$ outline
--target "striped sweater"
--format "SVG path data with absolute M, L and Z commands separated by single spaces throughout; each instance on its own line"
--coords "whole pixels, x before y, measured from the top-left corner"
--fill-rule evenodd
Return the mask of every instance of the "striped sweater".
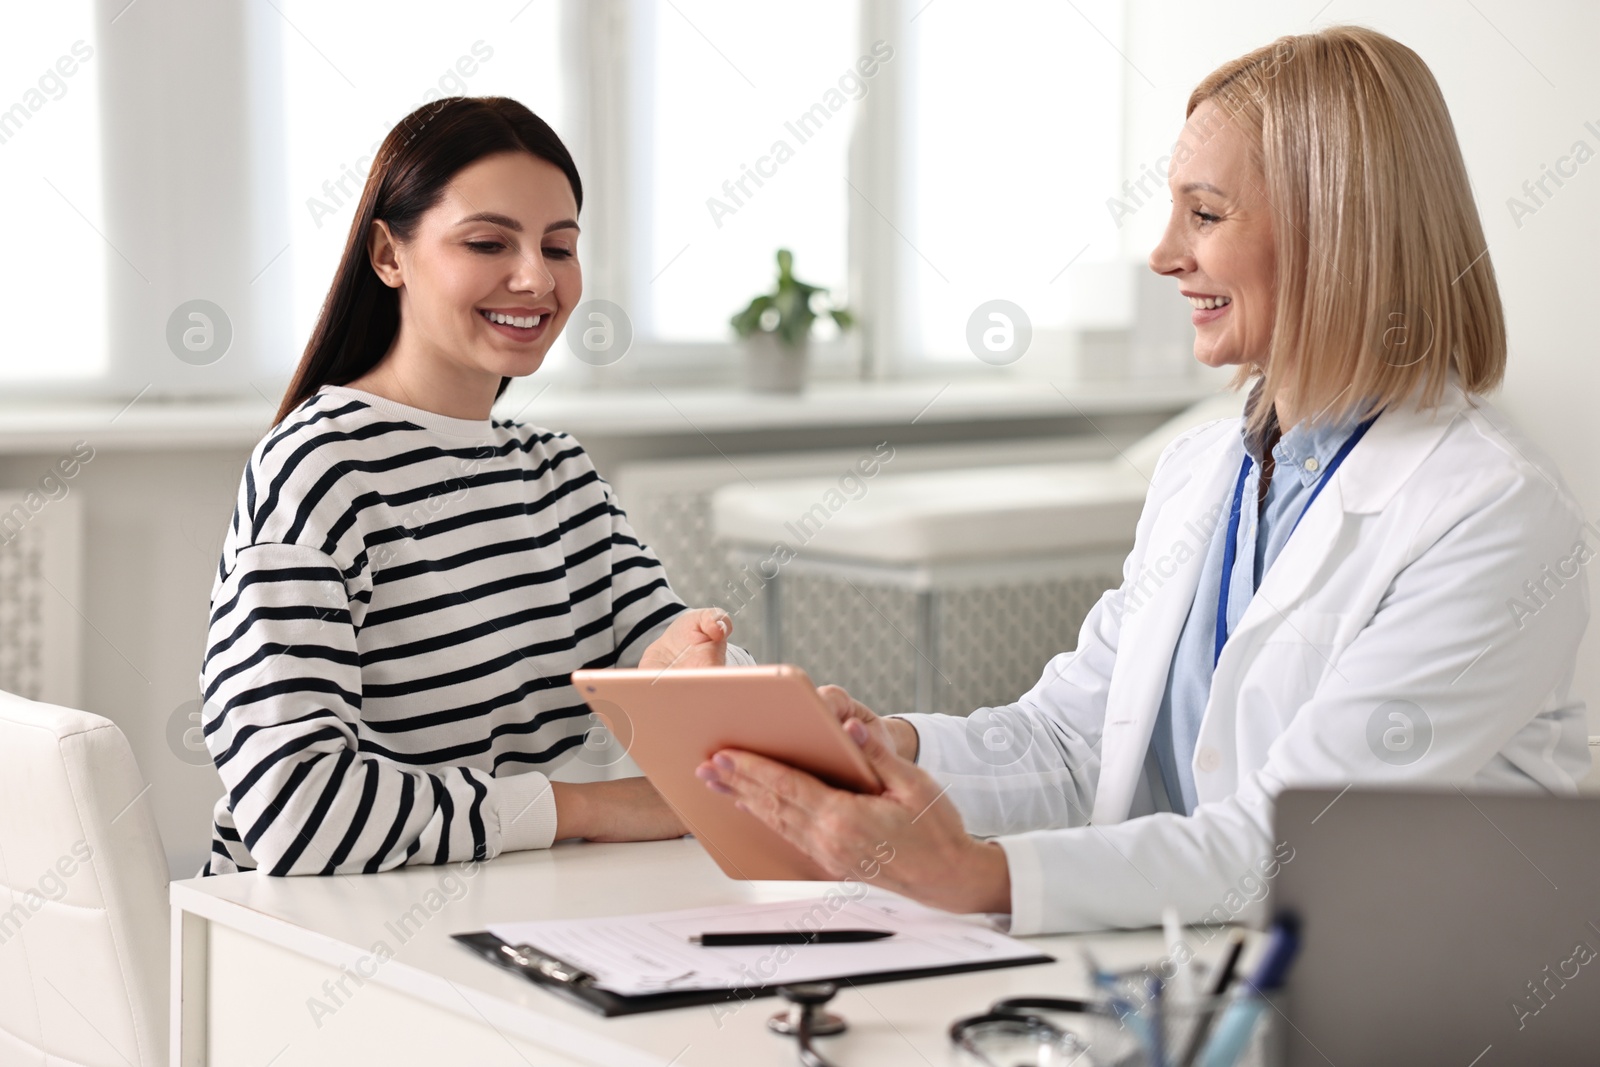
M 274 875 L 374 872 L 410 863 L 446 863 L 549 845 L 555 833 L 555 803 L 545 773 L 575 756 L 593 722 L 567 677 L 577 667 L 630 666 L 683 607 L 583 449 L 570 436 L 509 421 L 453 419 L 346 387 L 327 386 L 275 427 L 250 455 L 213 589 L 207 648 L 200 674 L 204 734 L 226 790 L 216 805 L 208 875 L 260 868 Z

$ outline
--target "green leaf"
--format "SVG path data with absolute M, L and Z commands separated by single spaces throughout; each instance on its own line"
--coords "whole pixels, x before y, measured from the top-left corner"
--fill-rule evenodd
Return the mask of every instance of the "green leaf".
M 794 255 L 790 249 L 780 247 L 776 254 L 778 274 L 773 291 L 753 298 L 748 305 L 728 320 L 739 338 L 747 338 L 760 330 L 763 313 L 776 309 L 778 316 L 777 328 L 772 331 L 786 346 L 797 347 L 805 341 L 818 315 L 811 305 L 813 296 L 827 293 L 829 289 L 800 281 L 793 274 Z M 852 327 L 854 320 L 850 312 L 843 308 L 830 308 L 825 310 L 842 332 Z
M 774 297 L 764 294 L 753 299 L 748 306 L 733 316 L 730 322 L 740 339 L 745 338 L 758 331 L 760 327 L 760 318 L 765 311 L 774 306 Z

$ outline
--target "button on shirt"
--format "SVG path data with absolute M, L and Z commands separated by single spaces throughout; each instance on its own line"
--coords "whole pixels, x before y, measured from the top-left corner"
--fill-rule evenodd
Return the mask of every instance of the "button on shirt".
M 1252 461 L 1245 481 L 1233 571 L 1229 577 L 1228 630 L 1233 633 L 1266 571 L 1281 552 L 1324 470 L 1361 422 L 1359 411 L 1341 422 L 1313 427 L 1302 421 L 1283 434 L 1271 450 L 1275 468 L 1259 511 L 1252 505 L 1260 499 L 1260 476 L 1267 442 L 1279 433 L 1275 411 L 1261 436 L 1244 436 L 1244 446 Z M 1198 806 L 1193 765 L 1201 721 L 1209 696 L 1214 666 L 1216 619 L 1228 526 L 1225 501 L 1223 519 L 1217 523 L 1206 552 L 1195 597 L 1177 642 L 1151 743 L 1170 810 L 1188 815 Z M 1246 405 L 1246 419 L 1259 398 L 1259 380 Z M 1235 485 L 1230 481 L 1227 490 L 1230 502 Z

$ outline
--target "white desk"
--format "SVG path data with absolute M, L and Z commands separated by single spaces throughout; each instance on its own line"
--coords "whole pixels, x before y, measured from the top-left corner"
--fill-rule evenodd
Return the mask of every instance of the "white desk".
M 609 1067 L 710 1067 L 714 1065 L 791 1065 L 797 1062 L 793 1041 L 767 1032 L 764 1021 L 785 1003 L 778 998 L 605 1019 L 489 964 L 449 938 L 449 934 L 484 929 L 490 922 L 528 918 L 595 916 L 819 895 L 828 883 L 743 883 L 727 880 L 691 839 L 639 844 L 563 844 L 546 851 L 514 853 L 480 866 L 469 881 L 453 867 L 415 867 L 373 876 L 273 879 L 244 874 L 176 882 L 170 887 L 174 916 L 173 1063 L 289 1067 L 316 1064 L 605 1065 Z M 843 1066 L 953 1063 L 946 1033 L 951 1018 L 983 1010 L 996 997 L 1025 994 L 1080 995 L 1087 986 L 1072 937 L 1034 939 L 1058 963 L 844 989 L 830 1006 L 850 1022 L 850 1031 L 818 1045 Z M 1093 952 L 1110 966 L 1139 965 L 1162 956 L 1161 936 L 1155 930 L 1093 936 Z M 1225 938 L 1216 936 L 1198 952 L 1207 961 L 1217 958 Z

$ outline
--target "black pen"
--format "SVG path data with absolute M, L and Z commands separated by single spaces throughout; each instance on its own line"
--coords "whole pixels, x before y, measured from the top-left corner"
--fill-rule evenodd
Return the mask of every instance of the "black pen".
M 1232 932 L 1223 958 L 1213 972 L 1205 995 L 1214 1001 L 1226 994 L 1235 974 L 1245 941 L 1244 933 L 1236 928 Z M 1181 1067 L 1190 1067 L 1197 1062 L 1204 1041 L 1215 1024 L 1218 1010 L 1214 1004 L 1198 1018 L 1181 1055 L 1174 1062 Z
M 869 942 L 893 936 L 893 931 L 854 929 L 850 930 L 828 930 L 813 932 L 798 930 L 746 932 L 707 933 L 690 937 L 690 942 L 706 947 L 722 947 L 772 945 L 831 944 Z

